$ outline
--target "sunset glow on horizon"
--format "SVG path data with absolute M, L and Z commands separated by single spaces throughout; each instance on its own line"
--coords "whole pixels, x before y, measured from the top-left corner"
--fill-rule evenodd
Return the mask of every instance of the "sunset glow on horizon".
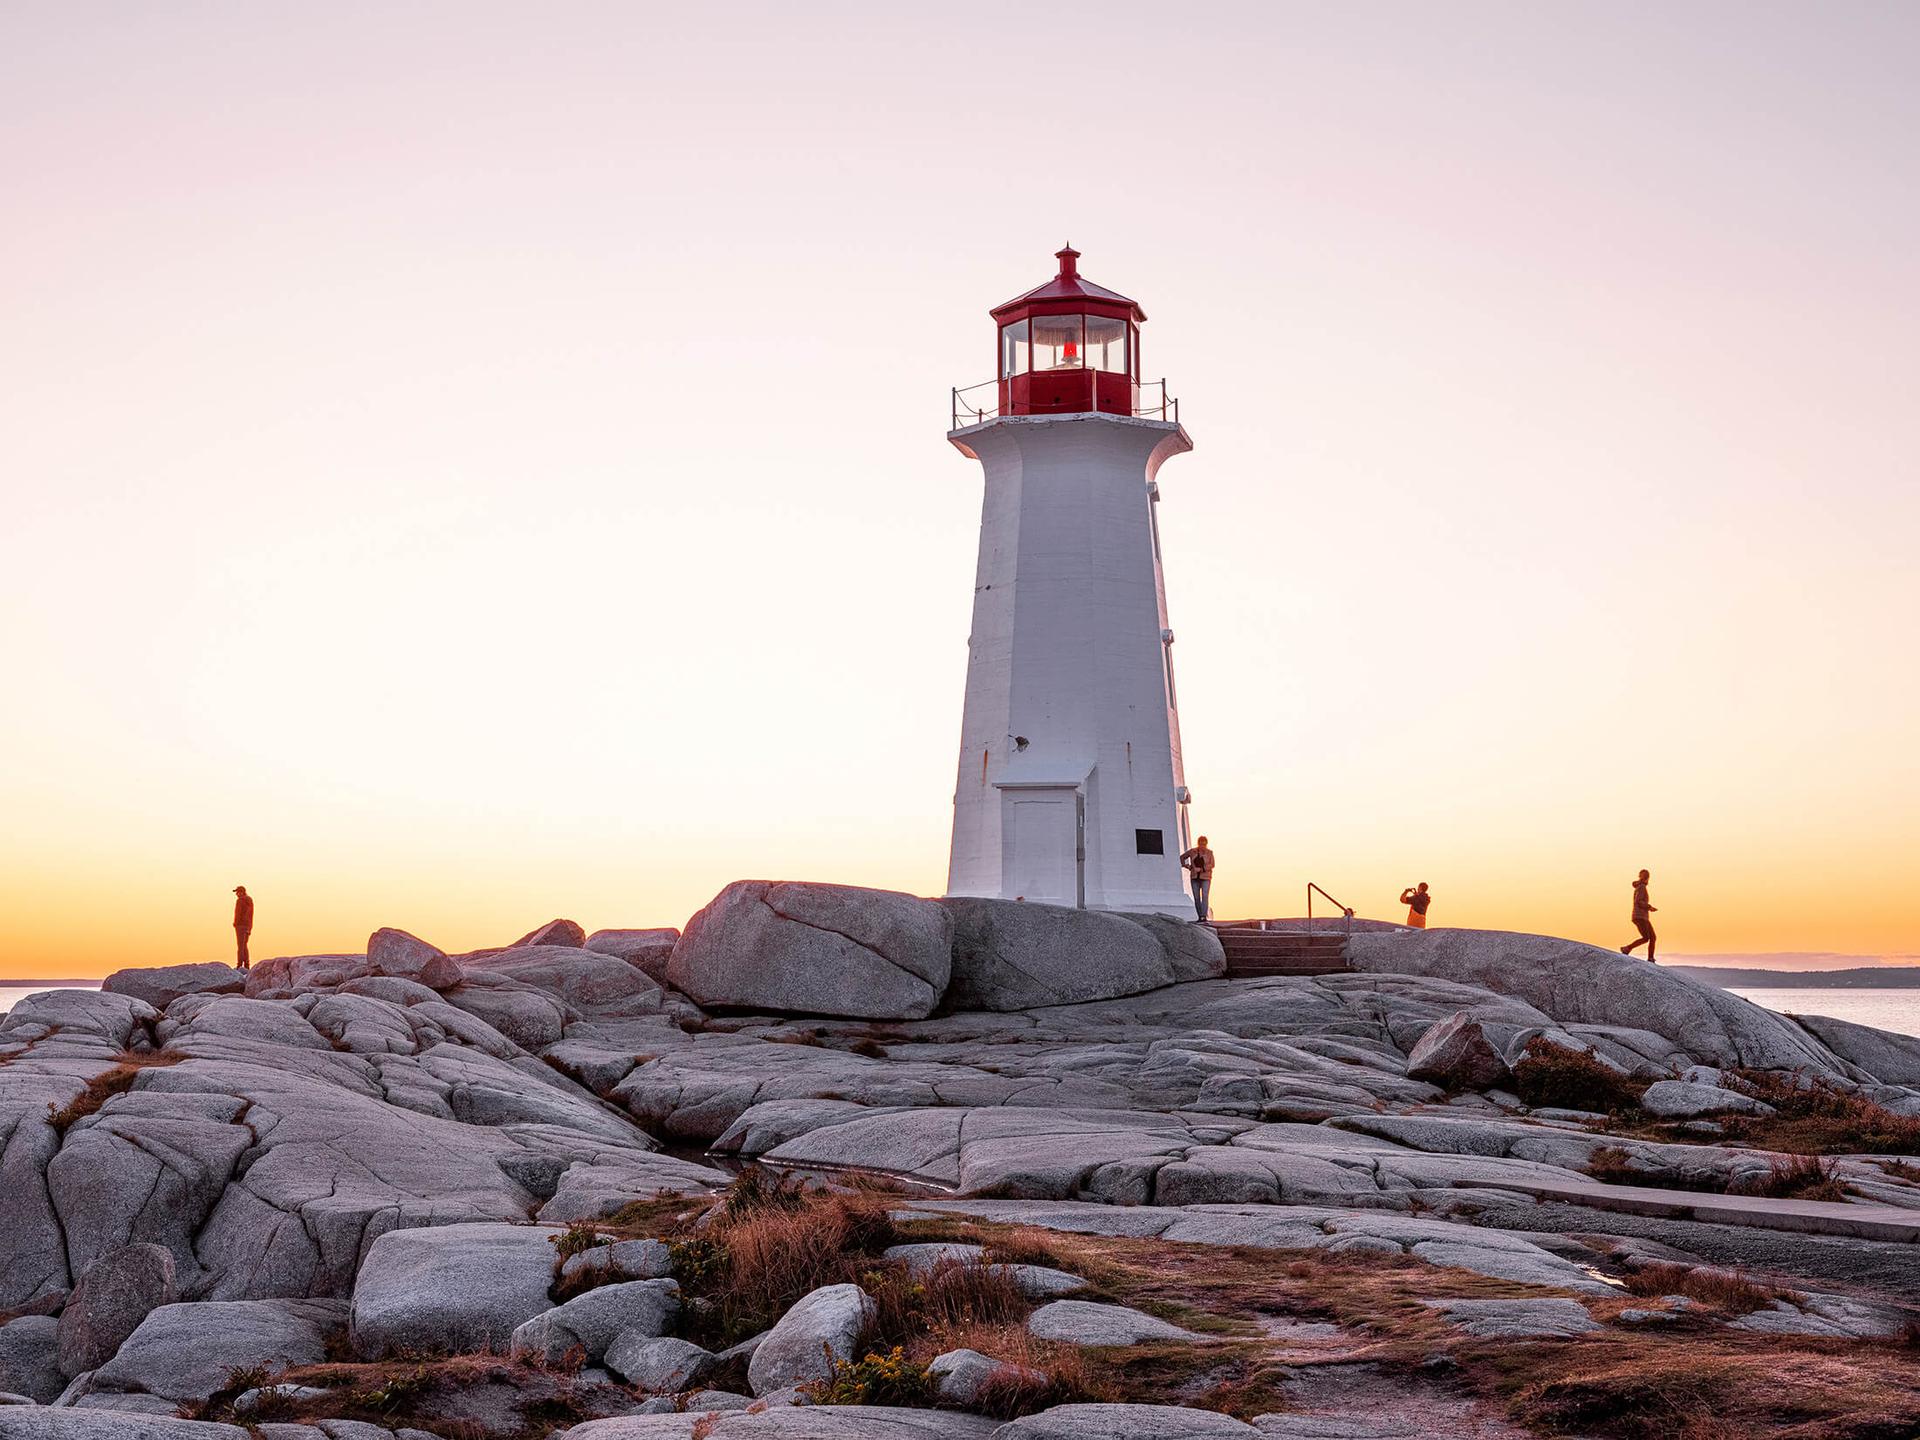
M 1195 446 L 1158 477 L 1193 822 L 1220 851 L 1219 916 L 1299 915 L 1309 880 L 1378 919 L 1417 880 L 1434 888 L 1433 921 L 1625 943 L 1632 874 L 1650 868 L 1663 956 L 1805 952 L 1918 962 L 1920 513 L 1920 189 L 1914 182 L 1920 8 L 1889 3 L 1206 5 L 1073 8 L 452 3 L 349 4 L 0 6 L 0 645 L 0 982 L 231 956 L 231 887 L 257 897 L 253 956 L 361 949 L 376 926 L 402 926 L 451 951 L 501 944 L 559 914 L 594 927 L 678 925 L 734 878 L 814 879 L 937 894 L 945 880 L 981 479 L 946 442 L 949 388 L 990 378 L 997 338 L 987 309 L 1045 280 L 1069 239 L 1086 277 L 1141 301 L 1146 374 L 1167 377 Z

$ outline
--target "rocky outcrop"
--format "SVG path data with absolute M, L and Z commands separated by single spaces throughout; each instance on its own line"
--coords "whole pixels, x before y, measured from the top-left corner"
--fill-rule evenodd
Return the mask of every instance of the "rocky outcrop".
M 1508 1082 L 1512 1074 L 1499 1048 L 1488 1039 L 1481 1022 L 1465 1011 L 1458 1011 L 1426 1030 L 1408 1056 L 1407 1073 L 1410 1079 L 1430 1081 L 1450 1090 L 1483 1090 Z
M 131 996 L 161 1009 L 184 996 L 201 993 L 236 994 L 244 989 L 246 974 L 231 966 L 217 961 L 142 969 L 122 969 L 108 976 L 100 987 L 103 991 Z
M 60 1369 L 69 1378 L 105 1365 L 153 1310 L 177 1301 L 174 1258 L 164 1246 L 141 1242 L 108 1253 L 87 1270 L 61 1313 L 59 1324 Z
M 509 1351 L 517 1357 L 532 1357 L 547 1363 L 557 1362 L 578 1348 L 590 1362 L 599 1363 L 616 1338 L 654 1338 L 666 1335 L 680 1308 L 679 1287 L 673 1279 L 653 1279 L 608 1284 L 528 1319 L 512 1331 Z
M 1224 974 L 1225 962 L 1218 938 L 1208 929 L 1159 917 L 1140 917 L 1048 905 L 973 898 L 948 898 L 938 902 L 953 916 L 953 971 L 944 1009 L 1006 1011 L 1101 1000 L 1141 993 L 1184 981 Z
M 406 1349 L 472 1350 L 506 1343 L 519 1325 L 552 1308 L 548 1293 L 557 1262 L 549 1228 L 499 1224 L 455 1224 L 430 1228 L 389 1231 L 373 1243 L 353 1289 L 351 1319 L 353 1346 L 370 1359 Z
M 42 1405 L 50 1404 L 62 1394 L 68 1382 L 59 1365 L 58 1321 L 49 1315 L 25 1315 L 0 1325 L 0 1389 L 22 1395 Z
M 1204 1337 L 1129 1307 L 1078 1300 L 1058 1300 L 1038 1308 L 1029 1319 L 1028 1328 L 1038 1339 L 1083 1346 L 1125 1346 L 1150 1341 L 1200 1341 Z
M 929 1015 L 946 990 L 951 969 L 952 923 L 941 905 L 902 894 L 844 886 L 747 881 L 732 884 L 688 923 L 667 967 L 668 982 L 703 1005 L 882 1019 L 910 1019 Z
M 580 925 L 569 919 L 555 919 L 523 936 L 507 949 L 514 949 L 532 946 L 584 948 L 586 944 L 586 933 Z
M 1920 1037 L 1897 1034 L 1850 1022 L 1817 1015 L 1802 1015 L 1793 1017 L 1802 1028 L 1833 1053 L 1871 1075 L 1883 1084 L 1899 1086 L 1920 1086 Z
M 839 1284 L 815 1290 L 790 1309 L 754 1350 L 749 1366 L 749 1385 L 756 1396 L 804 1382 L 831 1378 L 833 1363 L 854 1358 L 859 1339 L 878 1311 L 874 1301 L 856 1284 Z
M 1669 1079 L 1652 1084 L 1641 1097 L 1641 1107 L 1650 1114 L 1664 1118 L 1688 1118 L 1727 1113 L 1770 1115 L 1775 1113 L 1775 1108 L 1750 1096 L 1711 1085 Z
M 93 1374 L 94 1392 L 126 1392 L 157 1396 L 175 1402 L 202 1401 L 224 1386 L 230 1371 L 255 1367 L 271 1370 L 319 1362 L 326 1357 L 328 1339 L 346 1321 L 345 1305 L 331 1300 L 263 1300 L 259 1301 L 178 1303 L 152 1310 L 110 1360 Z
M 596 931 L 585 942 L 587 949 L 619 959 L 636 967 L 657 981 L 665 981 L 667 967 L 680 934 L 679 930 L 671 928 L 615 929 Z
M 1684 1044 L 1695 1059 L 1714 1064 L 1780 1069 L 1805 1068 L 1854 1080 L 1871 1078 L 1786 1018 L 1719 989 L 1703 986 L 1659 967 L 1614 951 L 1570 940 L 1506 932 L 1448 929 L 1355 934 L 1348 942 L 1348 961 L 1357 971 L 1432 976 L 1523 1000 L 1559 1022 L 1619 1027 L 1662 1035 Z

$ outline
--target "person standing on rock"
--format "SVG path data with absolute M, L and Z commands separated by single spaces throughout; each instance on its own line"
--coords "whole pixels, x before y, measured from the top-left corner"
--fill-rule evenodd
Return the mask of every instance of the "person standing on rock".
M 1215 863 L 1215 853 L 1210 849 L 1207 837 L 1200 836 L 1195 846 L 1180 856 L 1179 864 L 1189 872 L 1193 897 L 1197 914 L 1197 923 L 1204 923 L 1210 916 L 1210 886 Z
M 1650 904 L 1648 890 L 1650 875 L 1648 870 L 1642 869 L 1633 885 L 1632 921 L 1641 938 L 1620 948 L 1622 955 L 1629 955 L 1643 943 L 1647 946 L 1647 961 L 1657 963 L 1655 956 L 1656 935 L 1649 916 L 1658 909 Z
M 238 886 L 233 890 L 236 897 L 233 922 L 236 938 L 237 951 L 236 968 L 242 971 L 250 970 L 249 940 L 253 924 L 254 902 L 244 886 Z
M 1407 904 L 1409 908 L 1406 925 L 1413 928 L 1426 928 L 1427 922 L 1426 918 L 1431 899 L 1427 882 L 1420 882 L 1417 886 L 1404 889 L 1400 897 L 1400 903 Z

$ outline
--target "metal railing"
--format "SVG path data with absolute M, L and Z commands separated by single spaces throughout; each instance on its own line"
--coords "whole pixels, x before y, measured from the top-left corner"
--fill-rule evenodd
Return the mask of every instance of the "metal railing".
M 1307 913 L 1307 934 L 1310 938 L 1314 932 L 1313 899 L 1316 892 L 1343 914 L 1345 923 L 1343 932 L 1350 938 L 1352 932 L 1353 908 L 1344 906 L 1315 882 L 1308 882 L 1306 899 Z
M 951 394 L 951 430 L 957 430 L 1003 417 L 999 399 L 999 380 L 991 380 L 966 387 L 953 387 Z M 1168 393 L 1167 380 L 1163 378 L 1156 381 L 1138 382 L 1132 385 L 1132 404 L 1129 413 L 1133 418 L 1149 418 L 1179 424 L 1179 400 Z M 1043 412 L 1050 413 L 1118 413 L 1110 410 L 1091 410 L 1082 412 Z

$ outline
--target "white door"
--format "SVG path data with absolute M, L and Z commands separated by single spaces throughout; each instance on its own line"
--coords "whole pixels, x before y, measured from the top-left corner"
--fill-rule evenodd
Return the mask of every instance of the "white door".
M 1076 864 L 1077 828 L 1075 791 L 1069 789 L 1004 792 L 1003 897 L 1071 906 L 1077 903 Z

